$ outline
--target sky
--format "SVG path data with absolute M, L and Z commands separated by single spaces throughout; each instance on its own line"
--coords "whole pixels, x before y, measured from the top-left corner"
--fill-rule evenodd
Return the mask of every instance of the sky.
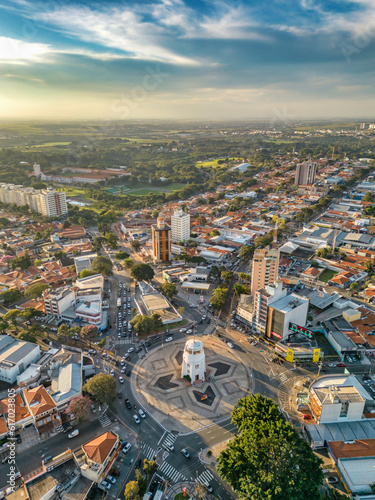
M 73 0 L 0 0 L 0 119 L 97 119 L 122 120 L 143 119 L 242 120 L 265 119 L 274 124 L 313 118 L 372 118 L 375 81 L 375 0 L 251 0 L 246 1 L 200 0 L 81 1 Z

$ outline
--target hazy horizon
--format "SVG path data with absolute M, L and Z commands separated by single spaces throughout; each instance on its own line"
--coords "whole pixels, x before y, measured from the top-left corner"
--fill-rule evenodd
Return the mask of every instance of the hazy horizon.
M 371 105 L 374 95 L 374 64 L 375 4 L 370 0 L 337 1 L 318 3 L 313 0 L 295 2 L 272 0 L 267 3 L 260 1 L 221 1 L 200 2 L 193 0 L 110 1 L 103 3 L 76 0 L 45 3 L 39 0 L 0 0 L 0 63 L 1 67 L 0 120 L 134 120 L 241 121 L 264 120 L 271 122 L 288 123 L 304 120 L 338 120 L 371 119 Z

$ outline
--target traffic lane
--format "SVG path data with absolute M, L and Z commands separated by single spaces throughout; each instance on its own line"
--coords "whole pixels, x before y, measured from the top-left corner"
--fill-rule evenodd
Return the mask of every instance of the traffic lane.
M 63 452 L 68 448 L 75 449 L 90 440 L 101 434 L 103 430 L 98 419 L 96 419 L 83 425 L 73 426 L 74 429 L 78 428 L 80 433 L 76 438 L 70 439 L 68 437 L 68 433 L 61 433 L 33 446 L 33 447 L 18 453 L 16 448 L 16 464 L 23 476 L 28 474 L 37 468 L 41 467 L 43 458 L 49 455 L 55 456 Z M 8 463 L 4 465 L 0 465 L 0 478 L 4 478 L 9 469 Z M 30 458 L 32 453 L 32 461 Z
M 237 428 L 231 421 L 229 417 L 221 423 L 214 424 L 209 427 L 188 436 L 182 436 L 178 440 L 179 445 L 181 445 L 181 448 L 187 447 L 199 452 L 209 447 L 211 447 L 232 438 Z

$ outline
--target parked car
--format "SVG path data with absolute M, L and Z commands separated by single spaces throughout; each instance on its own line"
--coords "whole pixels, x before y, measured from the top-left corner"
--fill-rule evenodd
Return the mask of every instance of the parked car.
M 327 478 L 326 476 L 326 482 L 329 484 L 334 484 L 339 482 L 337 481 L 339 481 L 337 477 L 332 476 L 328 476 Z
M 126 443 L 126 444 L 123 448 L 122 450 L 125 455 L 131 448 L 132 446 L 130 443 Z
M 121 384 L 125 382 L 124 381 L 123 377 L 120 376 L 119 379 L 119 381 Z
M 132 408 L 132 405 L 129 399 L 127 397 L 125 400 L 125 404 L 129 410 L 130 409 Z
M 116 477 L 118 477 L 120 474 L 120 470 L 116 469 L 112 468 L 114 469 L 110 469 L 110 471 L 109 471 L 111 476 Z
M 18 444 L 22 443 L 22 439 L 20 435 L 18 433 L 16 436 L 16 441 Z
M 311 420 L 312 419 L 311 415 L 306 415 L 308 414 L 304 415 L 303 416 L 303 420 Z
M 335 366 L 340 367 L 346 367 L 346 364 L 342 363 L 339 363 Z
M 112 486 L 111 483 L 104 481 L 102 481 L 99 486 L 100 486 L 102 490 L 103 489 L 110 490 L 111 486 Z
M 94 404 L 92 404 L 91 407 L 92 412 L 95 413 L 96 413 L 97 410 L 96 409 Z
M 106 478 L 106 480 L 112 484 L 115 484 L 116 483 L 116 479 L 113 476 L 109 475 Z
M 134 351 L 134 347 L 130 347 L 127 352 L 129 354 L 133 352 Z
M 113 369 L 111 369 L 110 374 L 111 376 L 115 376 L 115 373 Z

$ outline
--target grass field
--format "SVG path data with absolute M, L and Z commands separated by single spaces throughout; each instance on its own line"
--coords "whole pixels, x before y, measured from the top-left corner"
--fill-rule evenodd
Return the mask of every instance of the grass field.
M 128 195 L 137 196 L 141 196 L 146 195 L 151 192 L 170 192 L 178 190 L 184 188 L 186 184 L 179 183 L 170 184 L 165 186 L 151 186 L 147 184 L 141 184 L 134 188 L 129 189 L 127 186 L 123 186 L 124 194 Z M 116 186 L 106 190 L 112 194 L 117 195 L 120 193 L 120 186 Z
M 64 145 L 69 145 L 72 143 L 70 142 L 47 142 L 47 143 L 36 145 L 29 146 L 34 148 L 39 147 L 50 147 Z
M 182 492 L 180 493 L 178 493 L 174 498 L 174 500 L 186 500 L 190 498 L 190 497 L 186 492 L 186 496 L 184 496 Z
M 325 282 L 327 282 L 335 276 L 338 273 L 332 270 L 327 269 L 325 270 L 324 270 L 322 274 L 319 276 L 319 280 Z
M 68 196 L 72 197 L 77 196 L 85 197 L 85 193 L 84 189 L 75 188 L 69 187 L 65 187 L 61 189 L 64 190 L 67 196 L 68 198 Z
M 222 161 L 220 159 L 216 159 L 216 160 L 207 161 L 203 162 L 197 162 L 195 166 L 198 168 L 201 167 L 211 167 L 216 168 L 221 167 L 226 165 L 224 164 L 220 165 L 219 163 L 218 165 L 218 161 Z M 229 161 L 238 161 L 239 163 L 243 161 L 241 160 L 243 159 L 229 158 Z

